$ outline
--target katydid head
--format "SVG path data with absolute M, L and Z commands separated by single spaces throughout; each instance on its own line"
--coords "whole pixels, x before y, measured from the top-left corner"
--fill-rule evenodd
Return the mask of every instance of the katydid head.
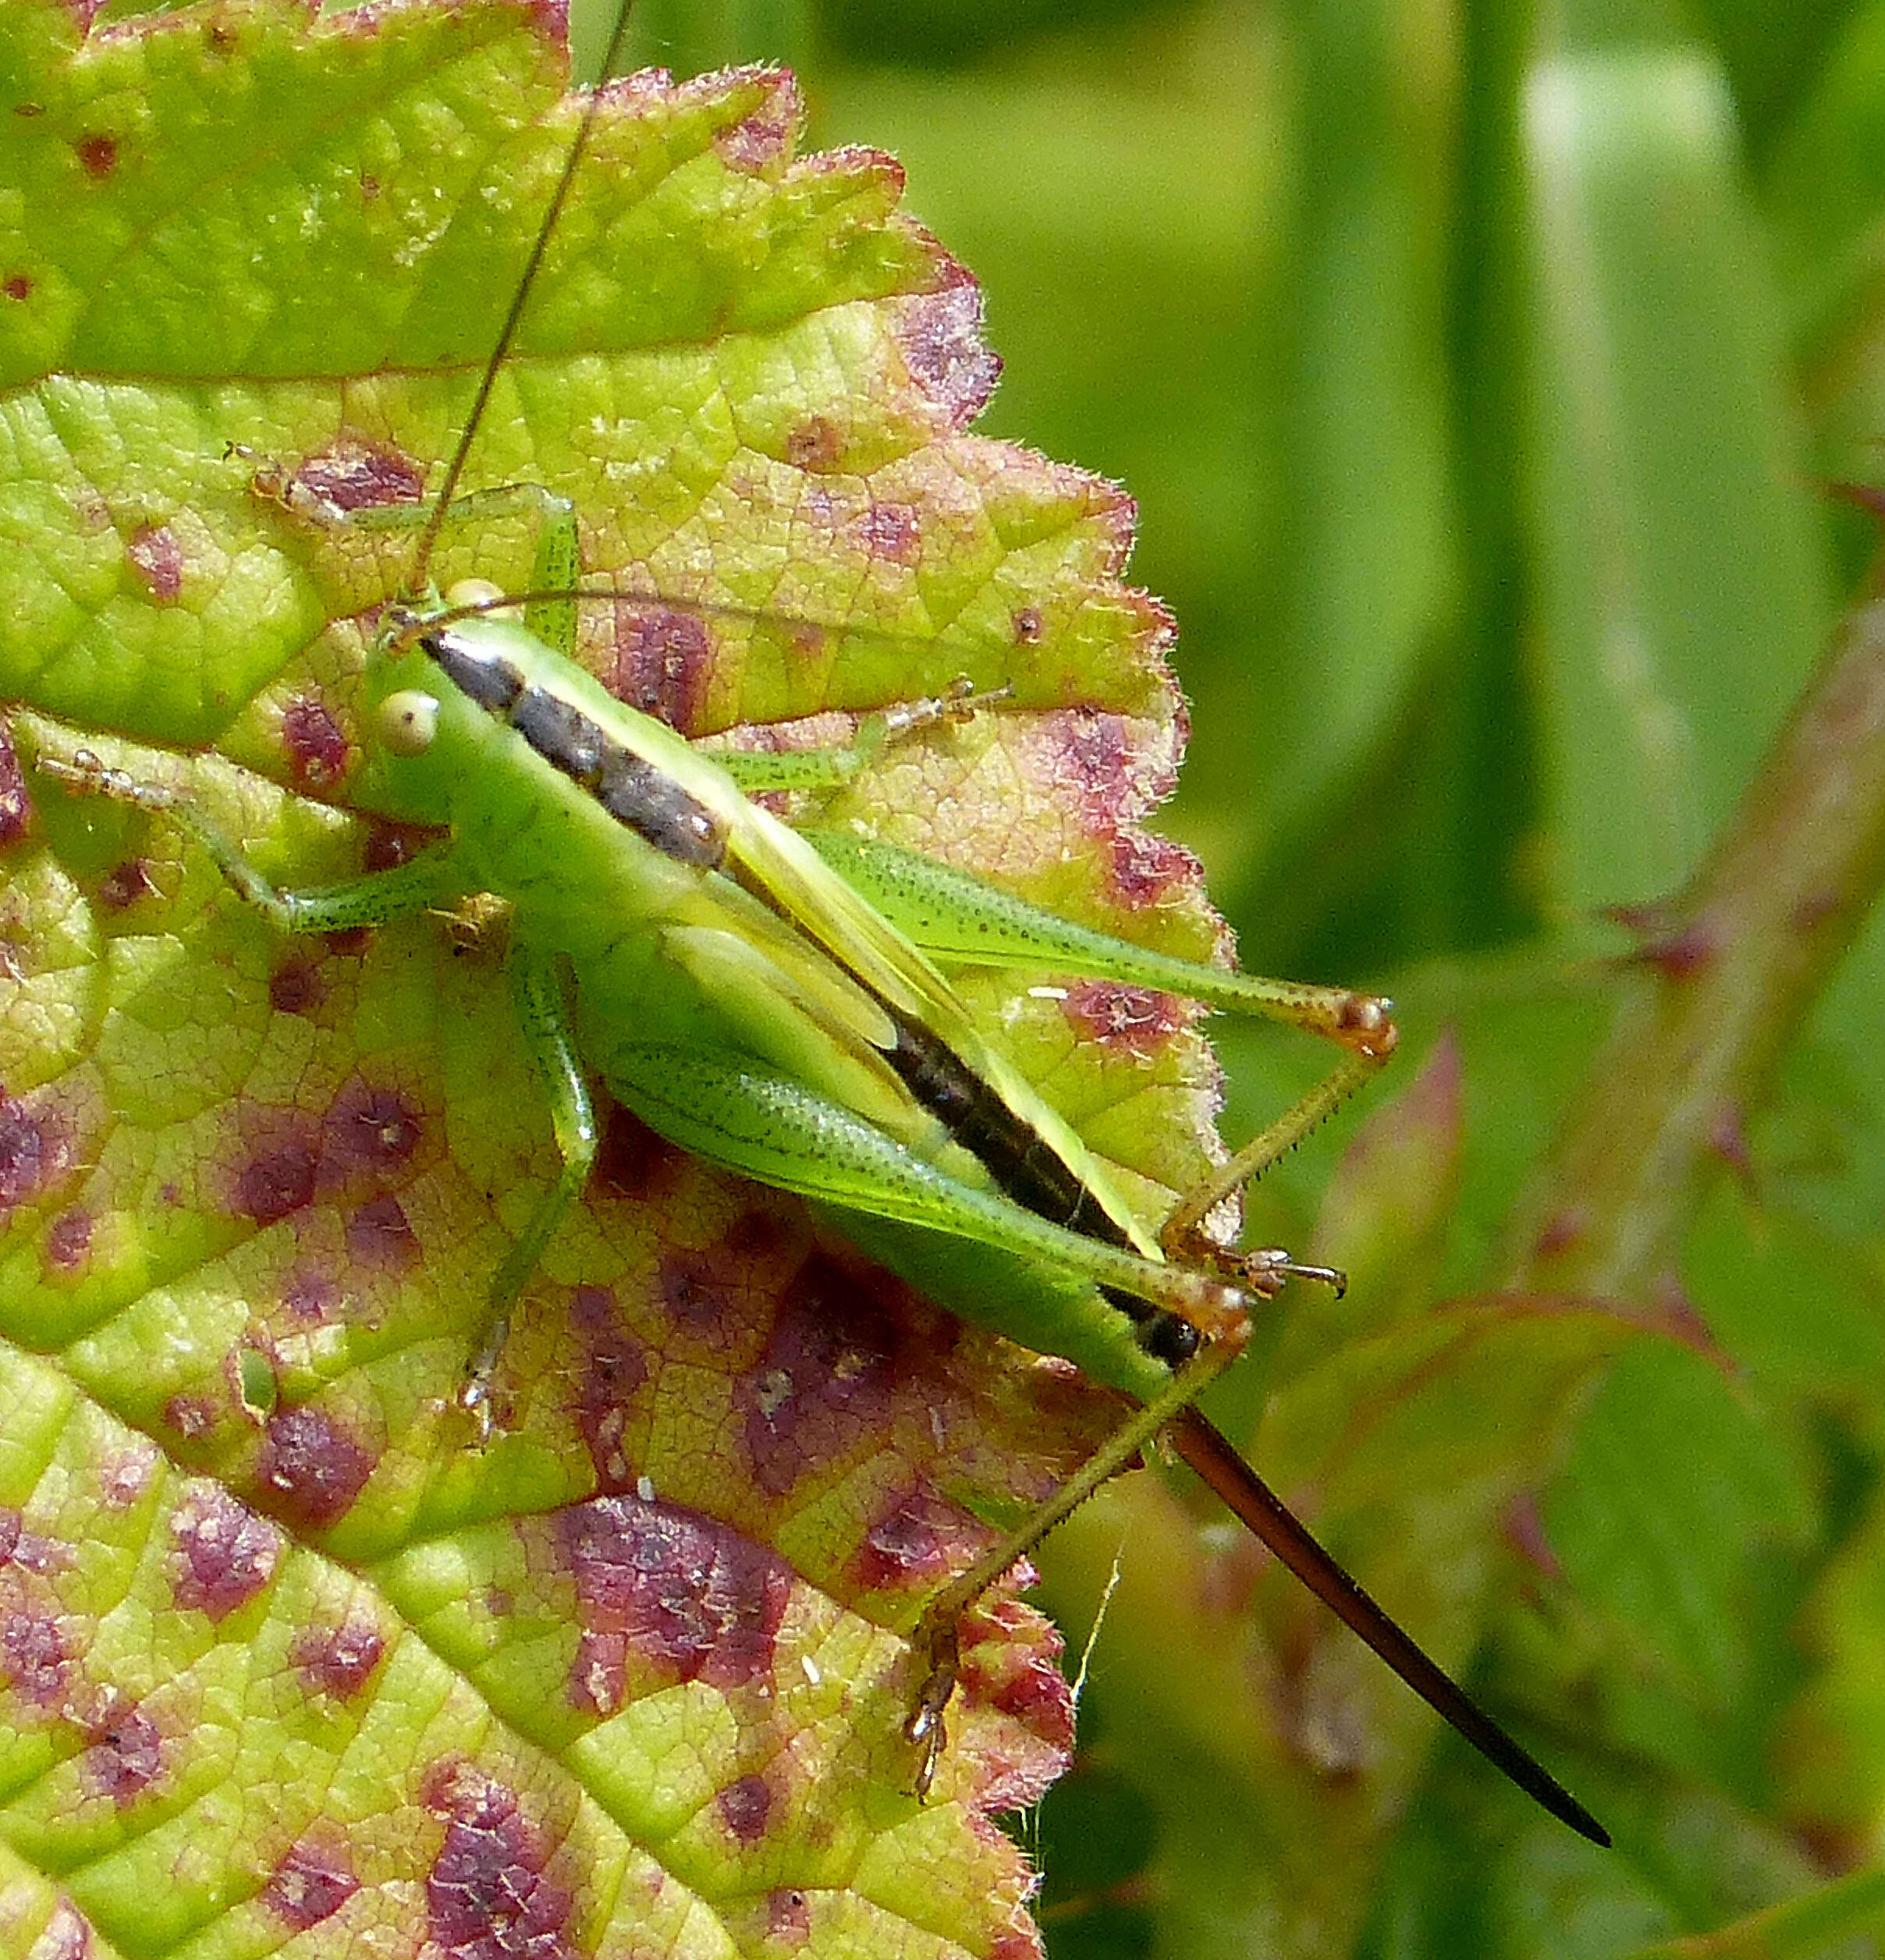
M 453 786 L 467 772 L 481 767 L 492 724 L 479 705 L 443 680 L 428 645 L 449 621 L 478 617 L 502 597 L 496 588 L 482 581 L 464 581 L 423 608 L 401 604 L 385 609 L 367 661 L 365 726 L 370 739 L 365 795 L 411 822 L 446 825 L 453 819 Z
M 511 605 L 499 587 L 487 581 L 469 579 L 456 582 L 442 595 L 432 593 L 424 607 L 403 603 L 388 607 L 382 615 L 367 662 L 367 724 L 372 744 L 372 766 L 396 794 L 398 808 L 407 808 L 431 770 L 406 765 L 433 762 L 433 752 L 444 744 L 446 769 L 469 757 L 466 738 L 479 717 L 463 724 L 446 701 L 451 691 L 442 687 L 428 643 L 456 623 L 482 619 Z M 416 820 L 445 822 L 446 814 L 440 808 L 435 815 L 413 811 Z M 481 648 L 475 640 L 463 641 L 474 665 Z M 498 658 L 495 639 L 492 639 L 485 665 Z
M 449 792 L 453 772 L 476 766 L 472 746 L 484 716 L 457 712 L 469 705 L 453 701 L 449 691 L 442 687 L 422 648 L 415 643 L 400 649 L 382 634 L 368 660 L 367 711 L 367 756 L 360 787 L 363 800 L 413 822 L 446 826 L 453 820 Z

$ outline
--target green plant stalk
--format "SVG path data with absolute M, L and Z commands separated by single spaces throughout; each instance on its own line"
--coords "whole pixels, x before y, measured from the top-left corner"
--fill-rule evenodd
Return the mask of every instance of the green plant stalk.
M 1740 1158 L 1747 1120 L 1766 1098 L 1779 1060 L 1862 924 L 1885 875 L 1885 600 L 1875 599 L 1847 616 L 1819 673 L 1774 743 L 1736 814 L 1681 893 L 1647 919 L 1645 939 L 1624 977 L 1613 1028 L 1565 1124 L 1514 1207 L 1495 1266 L 1504 1286 L 1651 1305 L 1676 1273 L 1684 1237 L 1710 1177 Z

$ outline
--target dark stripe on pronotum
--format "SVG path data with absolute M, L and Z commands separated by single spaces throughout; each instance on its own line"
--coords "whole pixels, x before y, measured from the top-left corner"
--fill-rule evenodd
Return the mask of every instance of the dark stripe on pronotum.
M 448 630 L 422 636 L 420 644 L 452 683 L 470 701 L 508 722 L 539 756 L 592 796 L 611 816 L 675 861 L 705 869 L 719 868 L 726 854 L 726 828 L 705 806 L 654 765 L 618 742 L 581 710 L 545 687 L 528 685 L 515 665 Z

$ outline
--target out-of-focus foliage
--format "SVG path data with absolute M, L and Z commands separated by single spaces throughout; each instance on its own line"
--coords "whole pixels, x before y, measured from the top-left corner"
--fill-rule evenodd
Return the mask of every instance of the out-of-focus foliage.
M 1283 1443 L 1294 1371 L 1325 1366 L 1348 1316 L 1429 1311 L 1528 1271 L 1510 1221 L 1553 1134 L 1591 1108 L 1596 1042 L 1640 981 L 1624 965 L 1642 944 L 1605 914 L 1674 894 L 1727 822 L 1876 551 L 1876 518 L 1827 489 L 1885 472 L 1885 7 L 1876 0 L 1574 0 L 1562 6 L 1405 0 L 1146 5 L 1064 20 L 1044 8 L 952 7 L 950 46 L 919 25 L 893 51 L 885 10 L 829 3 L 805 75 L 825 134 L 896 150 L 918 210 L 982 280 L 1006 375 L 989 426 L 1122 478 L 1142 513 L 1136 575 L 1173 603 L 1195 736 L 1169 827 L 1202 852 L 1250 965 L 1390 986 L 1404 1011 L 1410 1080 L 1450 1029 L 1457 1103 L 1375 1111 L 1370 1145 L 1399 1154 L 1393 1192 L 1345 1202 L 1317 1249 L 1358 1268 L 1356 1293 L 1278 1358 Z M 1642 1343 L 1614 1369 L 1495 1565 L 1478 1680 L 1609 1820 L 1621 1843 L 1607 1859 L 1556 1838 L 1447 1745 L 1415 1809 L 1372 1839 L 1279 1847 L 1263 1833 L 1265 1764 L 1238 1765 L 1219 1662 L 1190 1644 L 1225 1622 L 1182 1602 L 1189 1577 L 1236 1571 L 1163 1538 L 1186 1514 L 1148 1492 L 1097 1507 L 1063 1535 L 1055 1596 L 1077 1625 L 1131 1523 L 1084 1709 L 1093 1786 L 1120 1799 L 1102 1829 L 1076 1774 L 1043 1816 L 1050 1940 L 1060 1953 L 1618 1954 L 1844 1884 L 1764 1927 L 1765 1952 L 1869 1951 L 1880 1922 L 1867 1875 L 1885 1848 L 1885 1510 L 1879 1486 L 1885 1365 L 1885 937 L 1874 922 L 1816 998 L 1773 1008 L 1784 1057 L 1720 1123 L 1673 1241 L 1603 1280 L 1620 1305 L 1677 1312 L 1693 1344 Z M 1237 1134 L 1285 1092 L 1273 1046 L 1227 1033 Z M 1293 1165 L 1260 1230 L 1299 1239 L 1337 1151 L 1324 1142 Z M 1301 1655 L 1283 1654 L 1266 1704 L 1287 1728 L 1301 1716 Z M 1281 1859 L 1294 1891 L 1252 1875 Z

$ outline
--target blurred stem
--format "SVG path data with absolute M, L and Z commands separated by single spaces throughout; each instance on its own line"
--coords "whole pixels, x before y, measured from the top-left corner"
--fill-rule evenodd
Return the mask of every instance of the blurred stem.
M 1706 1178 L 1721 1163 L 1740 1163 L 1745 1117 L 1762 1102 L 1783 1051 L 1863 919 L 1885 870 L 1885 598 L 1848 615 L 1819 673 L 1777 739 L 1734 818 L 1681 894 L 1650 918 L 1609 1041 L 1567 1125 L 1516 1205 L 1496 1267 L 1513 1288 L 1570 1291 L 1651 1305 L 1674 1282 L 1681 1241 Z
M 1875 1870 L 1858 1873 L 1807 1894 L 1747 1917 L 1710 1933 L 1681 1937 L 1635 1950 L 1626 1960 L 1806 1960 L 1824 1953 L 1833 1941 L 1854 1940 L 1869 1931 L 1876 1933 L 1885 1915 L 1885 1874 Z

